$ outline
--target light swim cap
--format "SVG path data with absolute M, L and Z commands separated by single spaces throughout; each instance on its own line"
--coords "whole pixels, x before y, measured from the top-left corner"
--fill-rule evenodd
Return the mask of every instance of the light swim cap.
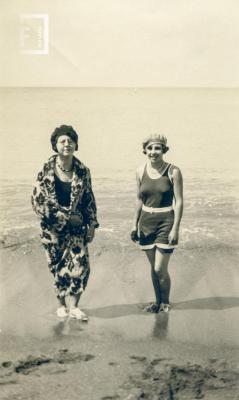
M 144 153 L 146 148 L 149 144 L 150 143 L 157 143 L 163 145 L 164 149 L 164 153 L 169 150 L 169 147 L 167 145 L 167 138 L 165 136 L 158 134 L 151 134 L 146 138 L 145 139 L 142 144 Z

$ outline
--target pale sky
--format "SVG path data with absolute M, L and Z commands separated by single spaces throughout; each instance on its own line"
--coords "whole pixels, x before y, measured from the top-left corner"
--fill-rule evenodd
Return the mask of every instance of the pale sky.
M 118 87 L 127 86 L 136 87 L 140 86 L 165 87 L 239 87 L 239 0 L 40 0 L 0 0 L 1 9 L 0 26 L 1 57 L 0 86 L 114 86 Z M 47 14 L 49 18 L 49 53 L 45 55 L 28 55 L 20 53 L 20 14 Z

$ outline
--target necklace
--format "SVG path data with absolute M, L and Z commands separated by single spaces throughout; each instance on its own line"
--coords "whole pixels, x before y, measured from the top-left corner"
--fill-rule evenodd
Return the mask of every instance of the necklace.
M 157 172 L 161 173 L 161 172 L 165 167 L 165 162 L 163 161 L 161 165 L 158 167 L 156 167 Z
M 73 167 L 73 164 L 70 169 L 64 169 L 57 161 L 57 165 L 61 170 L 61 171 L 65 172 L 69 172 L 72 171 Z

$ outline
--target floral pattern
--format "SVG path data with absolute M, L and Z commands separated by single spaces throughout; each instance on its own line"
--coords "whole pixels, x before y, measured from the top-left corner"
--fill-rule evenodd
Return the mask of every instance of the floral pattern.
M 56 293 L 58 298 L 62 299 L 69 295 L 79 294 L 85 290 L 88 280 L 90 272 L 89 257 L 86 238 L 86 234 L 87 226 L 91 225 L 98 227 L 96 203 L 92 189 L 90 172 L 88 168 L 75 157 L 73 159 L 73 174 L 71 184 L 71 194 L 69 207 L 63 207 L 58 202 L 55 189 L 54 167 L 57 155 L 53 155 L 43 167 L 43 168 L 38 174 L 31 199 L 33 208 L 36 213 L 40 218 L 41 230 L 41 241 L 46 252 L 49 268 L 54 277 Z M 73 227 L 69 222 L 70 216 L 76 213 L 81 219 L 82 223 L 78 227 Z

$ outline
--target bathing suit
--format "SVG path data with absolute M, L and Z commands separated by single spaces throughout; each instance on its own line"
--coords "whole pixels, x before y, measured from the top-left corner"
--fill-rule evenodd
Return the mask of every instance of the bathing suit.
M 58 201 L 61 206 L 69 207 L 70 203 L 71 189 L 71 182 L 65 182 L 60 179 L 56 174 L 54 174 L 55 182 L 55 188 L 56 196 Z
M 145 166 L 140 186 L 139 196 L 143 203 L 138 226 L 139 226 L 139 244 L 142 250 L 151 249 L 155 247 L 159 248 L 161 252 L 172 253 L 176 245 L 169 244 L 168 240 L 168 236 L 173 226 L 174 220 L 173 199 L 174 195 L 173 184 L 169 176 L 169 171 L 171 164 L 168 164 L 160 177 L 155 179 L 149 176 L 147 170 L 147 165 Z

